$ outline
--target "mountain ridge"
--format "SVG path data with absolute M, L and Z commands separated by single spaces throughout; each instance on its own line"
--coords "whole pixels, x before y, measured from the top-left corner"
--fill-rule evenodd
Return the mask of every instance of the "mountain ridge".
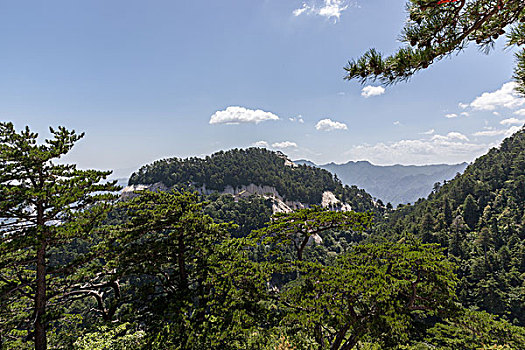
M 309 166 L 313 166 L 328 170 L 338 177 L 345 185 L 356 185 L 357 187 L 365 189 L 368 193 L 386 203 L 388 202 L 395 206 L 402 204 L 412 203 L 427 196 L 433 189 L 434 185 L 438 182 L 448 181 L 465 170 L 468 165 L 466 162 L 455 164 L 406 165 L 397 164 L 393 165 L 376 165 L 366 160 L 356 161 L 350 161 L 345 163 L 339 164 L 332 162 L 320 165 L 318 165 L 308 160 L 301 159 L 294 161 L 297 164 L 303 164 Z

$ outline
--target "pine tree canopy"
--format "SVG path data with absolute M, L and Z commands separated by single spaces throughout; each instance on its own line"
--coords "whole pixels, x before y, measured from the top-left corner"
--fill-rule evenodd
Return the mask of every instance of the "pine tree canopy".
M 113 192 L 119 189 L 114 182 L 100 183 L 111 173 L 97 170 L 78 170 L 74 164 L 57 164 L 56 160 L 70 151 L 73 145 L 84 136 L 60 127 L 56 130 L 49 128 L 53 137 L 39 144 L 38 135 L 27 128 L 17 133 L 12 123 L 0 123 L 0 346 L 2 335 L 10 339 L 17 339 L 20 334 L 29 340 L 34 339 L 35 349 L 42 350 L 47 349 L 47 332 L 52 321 L 58 318 L 59 306 L 65 302 L 63 298 L 72 287 L 83 279 L 83 274 L 77 272 L 91 257 L 87 254 L 76 254 L 69 245 L 76 240 L 90 239 L 91 233 L 110 209 Z M 19 343 L 5 348 L 22 348 Z
M 418 71 L 427 68 L 433 63 L 453 54 L 458 53 L 467 47 L 469 43 L 473 42 L 486 52 L 490 51 L 499 37 L 506 34 L 507 46 L 514 46 L 520 48 L 516 55 L 517 62 L 515 70 L 514 78 L 518 84 L 518 91 L 525 95 L 525 0 L 408 0 L 407 5 L 407 11 L 409 15 L 401 34 L 401 39 L 406 45 L 390 56 L 385 57 L 375 49 L 371 49 L 358 59 L 350 61 L 345 68 L 347 72 L 346 80 L 358 79 L 362 83 L 379 80 L 383 84 L 388 85 L 407 80 Z

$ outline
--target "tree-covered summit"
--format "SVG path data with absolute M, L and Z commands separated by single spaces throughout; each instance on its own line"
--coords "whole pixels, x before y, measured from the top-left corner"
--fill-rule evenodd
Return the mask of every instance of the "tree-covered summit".
M 160 160 L 145 166 L 130 176 L 129 185 L 162 183 L 168 187 L 190 185 L 196 188 L 205 185 L 207 189 L 221 192 L 228 186 L 235 188 L 252 184 L 274 187 L 281 196 L 286 200 L 312 204 L 321 203 L 323 191 L 331 191 L 341 200 L 350 204 L 357 210 L 369 210 L 373 208 L 372 197 L 363 190 L 353 187 L 343 186 L 341 182 L 328 171 L 304 165 L 296 165 L 290 162 L 284 154 L 267 150 L 262 148 L 250 148 L 246 149 L 234 149 L 226 151 L 220 151 L 204 158 L 193 157 L 185 159 L 177 158 L 171 158 Z

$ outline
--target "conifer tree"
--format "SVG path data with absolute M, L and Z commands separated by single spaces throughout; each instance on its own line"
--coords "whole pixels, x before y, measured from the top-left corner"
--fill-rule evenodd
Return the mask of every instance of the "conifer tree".
M 470 193 L 465 199 L 463 206 L 463 217 L 466 223 L 472 231 L 473 230 L 474 230 L 476 226 L 478 219 L 479 216 L 478 211 L 479 209 L 477 205 L 476 201 Z
M 453 220 L 452 213 L 449 202 L 448 202 L 447 198 L 445 198 L 443 207 L 444 215 L 444 219 L 446 223 L 447 226 L 450 226 Z
M 56 130 L 49 128 L 53 138 L 45 140 L 43 144 L 38 144 L 38 134 L 31 131 L 28 127 L 18 133 L 12 123 L 2 122 L 0 127 L 0 302 L 2 315 L 0 319 L 0 332 L 9 340 L 14 340 L 21 335 L 34 340 L 35 350 L 47 349 L 46 330 L 56 311 L 49 308 L 50 304 L 57 305 L 60 297 L 75 281 L 77 269 L 89 260 L 89 254 L 69 259 L 58 259 L 51 254 L 76 239 L 85 239 L 108 211 L 113 196 L 110 192 L 118 189 L 113 182 L 100 184 L 111 172 L 91 170 L 78 170 L 74 164 L 56 164 L 57 159 L 69 152 L 75 143 L 85 135 L 60 127 Z
M 521 0 L 407 0 L 407 9 L 409 16 L 402 32 L 401 39 L 406 45 L 390 56 L 385 57 L 375 49 L 371 49 L 358 59 L 350 61 L 345 68 L 347 72 L 345 80 L 357 79 L 363 83 L 377 80 L 386 85 L 408 80 L 417 72 L 444 58 L 461 51 L 473 42 L 487 53 L 501 35 L 507 34 L 507 46 L 515 46 L 520 49 L 516 55 L 517 63 L 515 69 L 514 79 L 518 84 L 518 91 L 525 95 L 525 2 Z
M 434 227 L 434 220 L 430 213 L 426 213 L 423 218 L 421 226 L 422 234 L 422 238 L 423 242 L 428 243 L 434 242 L 433 241 L 433 234 L 432 234 Z

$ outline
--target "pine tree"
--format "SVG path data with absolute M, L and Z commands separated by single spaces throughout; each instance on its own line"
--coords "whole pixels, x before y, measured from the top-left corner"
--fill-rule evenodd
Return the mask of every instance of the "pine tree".
M 443 208 L 444 206 L 444 219 L 446 223 L 447 226 L 450 226 L 452 223 L 453 218 L 452 215 L 452 210 L 451 210 L 449 202 L 447 198 L 445 198 Z
M 434 227 L 434 222 L 433 218 L 430 213 L 426 213 L 423 218 L 422 224 L 421 225 L 422 235 L 422 239 L 424 243 L 430 243 L 434 241 L 433 231 Z
M 479 209 L 475 199 L 474 198 L 470 193 L 465 199 L 463 206 L 463 217 L 465 221 L 465 222 L 469 227 L 472 230 L 474 230 L 478 221 L 479 215 Z
M 114 198 L 110 192 L 119 189 L 112 183 L 100 184 L 111 172 L 90 170 L 78 170 L 75 165 L 55 163 L 59 158 L 69 152 L 73 146 L 84 134 L 77 134 L 62 127 L 57 130 L 49 128 L 53 137 L 42 144 L 37 144 L 38 135 L 27 128 L 17 133 L 12 123 L 0 123 L 0 238 L 0 304 L 9 306 L 2 311 L 12 312 L 11 317 L 1 317 L 0 332 L 10 335 L 13 328 L 26 334 L 27 338 L 33 338 L 37 350 L 47 349 L 47 327 L 54 313 L 49 310 L 49 303 L 57 304 L 59 298 L 72 282 L 77 268 L 87 261 L 88 256 L 68 261 L 53 259 L 50 252 L 65 246 L 73 240 L 87 238 L 92 229 L 98 224 L 110 207 L 109 201 Z M 9 323 L 16 321 L 15 326 Z
M 517 62 L 514 77 L 519 86 L 518 90 L 525 95 L 525 23 L 525 2 L 521 0 L 472 0 L 450 1 L 424 0 L 407 0 L 407 9 L 409 16 L 402 32 L 401 41 L 407 44 L 391 56 L 385 57 L 375 49 L 371 49 L 360 58 L 349 62 L 345 69 L 347 73 L 346 80 L 357 79 L 364 83 L 370 80 L 379 80 L 386 85 L 407 80 L 417 72 L 446 57 L 460 52 L 473 42 L 487 52 L 491 49 L 497 39 L 508 31 L 507 36 L 507 46 L 517 46 L 521 48 L 516 55 Z

